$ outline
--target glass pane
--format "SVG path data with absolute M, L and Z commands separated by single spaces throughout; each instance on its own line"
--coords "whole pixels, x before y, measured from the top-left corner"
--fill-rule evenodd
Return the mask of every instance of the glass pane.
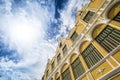
M 71 77 L 70 73 L 69 68 L 65 70 L 62 74 L 62 79 L 65 80 L 72 80 Z
M 92 18 L 95 13 L 96 12 L 89 11 L 88 12 L 83 20 L 88 23 L 91 18 Z
M 75 32 L 77 31 L 75 31 L 70 38 L 71 38 L 72 42 L 73 41 L 77 38 L 78 34 Z
M 72 66 L 73 72 L 75 79 L 76 79 L 81 75 L 84 73 L 84 69 L 78 57 L 71 65 Z
M 91 44 L 83 51 L 82 55 L 84 59 L 89 68 L 96 64 L 98 62 L 104 57 L 98 52 L 98 50 Z M 86 51 L 88 52 L 86 53 Z M 84 56 L 85 54 L 86 56 Z M 88 50 L 88 51 L 87 50 Z
M 120 31 L 116 29 L 111 27 L 112 26 L 108 26 L 96 37 L 96 41 L 109 52 L 116 48 L 119 44 L 120 46 Z
M 115 17 L 113 20 L 120 22 L 120 11 Z
M 65 54 L 67 53 L 67 46 L 65 45 L 63 49 L 62 48 L 63 54 Z

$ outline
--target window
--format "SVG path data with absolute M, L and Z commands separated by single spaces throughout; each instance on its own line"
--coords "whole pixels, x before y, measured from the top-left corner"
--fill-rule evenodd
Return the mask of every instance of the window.
M 52 70 L 54 67 L 54 61 L 52 64 Z
M 67 53 L 67 46 L 65 45 L 63 49 L 62 48 L 63 54 L 65 54 Z
M 113 20 L 120 22 L 120 11 L 114 18 Z
M 89 68 L 91 67 L 101 60 L 103 57 L 98 51 L 91 43 L 82 53 L 82 55 L 85 61 Z
M 59 77 L 55 80 L 60 80 L 60 77 Z
M 81 16 L 83 12 L 84 11 L 79 11 L 79 15 Z
M 62 43 L 60 43 L 59 45 L 60 49 L 62 47 Z
M 60 62 L 61 58 L 60 52 L 59 55 L 57 57 L 57 61 Z
M 71 77 L 70 73 L 69 68 L 65 70 L 62 74 L 62 80 L 72 80 Z
M 75 32 L 77 31 L 75 31 L 70 38 L 73 42 L 77 37 L 79 35 Z
M 96 12 L 89 11 L 88 12 L 83 20 L 88 23 L 91 18 L 92 18 L 95 13 Z
M 53 78 L 50 79 L 53 80 Z
M 80 61 L 78 57 L 71 65 L 72 67 L 75 79 L 76 79 L 85 72 L 81 62 Z
M 49 70 L 47 70 L 46 74 L 46 78 L 48 76 L 49 72 Z
M 44 76 L 43 75 L 42 80 L 44 80 Z
M 115 29 L 108 25 L 96 38 L 95 40 L 103 47 L 109 52 L 116 48 L 119 44 L 120 46 L 120 31 L 116 29 Z

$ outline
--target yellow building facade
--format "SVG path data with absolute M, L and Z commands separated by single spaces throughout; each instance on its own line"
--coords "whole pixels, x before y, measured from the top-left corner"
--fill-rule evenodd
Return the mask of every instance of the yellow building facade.
M 51 59 L 53 60 L 48 60 L 48 62 L 42 78 L 42 80 L 120 80 L 120 0 L 92 0 L 87 4 L 82 8 L 82 9 L 78 11 L 76 19 L 76 25 L 70 31 L 68 35 L 65 39 L 61 39 L 58 43 L 58 47 L 57 47 L 55 56 Z

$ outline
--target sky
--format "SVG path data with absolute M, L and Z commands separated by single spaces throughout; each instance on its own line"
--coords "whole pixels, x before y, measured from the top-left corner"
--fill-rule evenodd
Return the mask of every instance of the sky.
M 0 80 L 41 80 L 43 74 L 47 63 L 47 60 L 52 58 L 55 54 L 56 49 L 58 41 L 62 38 L 65 38 L 69 32 L 70 29 L 74 27 L 75 24 L 76 12 L 81 9 L 81 7 L 85 5 L 90 0 L 0 0 Z

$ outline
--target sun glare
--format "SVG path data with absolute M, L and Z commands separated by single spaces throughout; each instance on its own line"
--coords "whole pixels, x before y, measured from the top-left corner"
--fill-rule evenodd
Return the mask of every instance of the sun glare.
M 36 33 L 34 28 L 30 26 L 25 26 L 21 25 L 23 26 L 17 26 L 12 28 L 11 33 L 12 31 L 12 35 L 10 35 L 12 39 L 16 42 L 21 44 L 22 45 L 27 45 L 32 43 L 35 39 L 37 34 Z
M 13 31 L 15 31 L 16 38 L 21 41 L 26 42 L 30 41 L 33 37 L 33 32 L 31 28 L 25 27 L 17 27 L 19 28 L 15 28 L 17 29 Z

